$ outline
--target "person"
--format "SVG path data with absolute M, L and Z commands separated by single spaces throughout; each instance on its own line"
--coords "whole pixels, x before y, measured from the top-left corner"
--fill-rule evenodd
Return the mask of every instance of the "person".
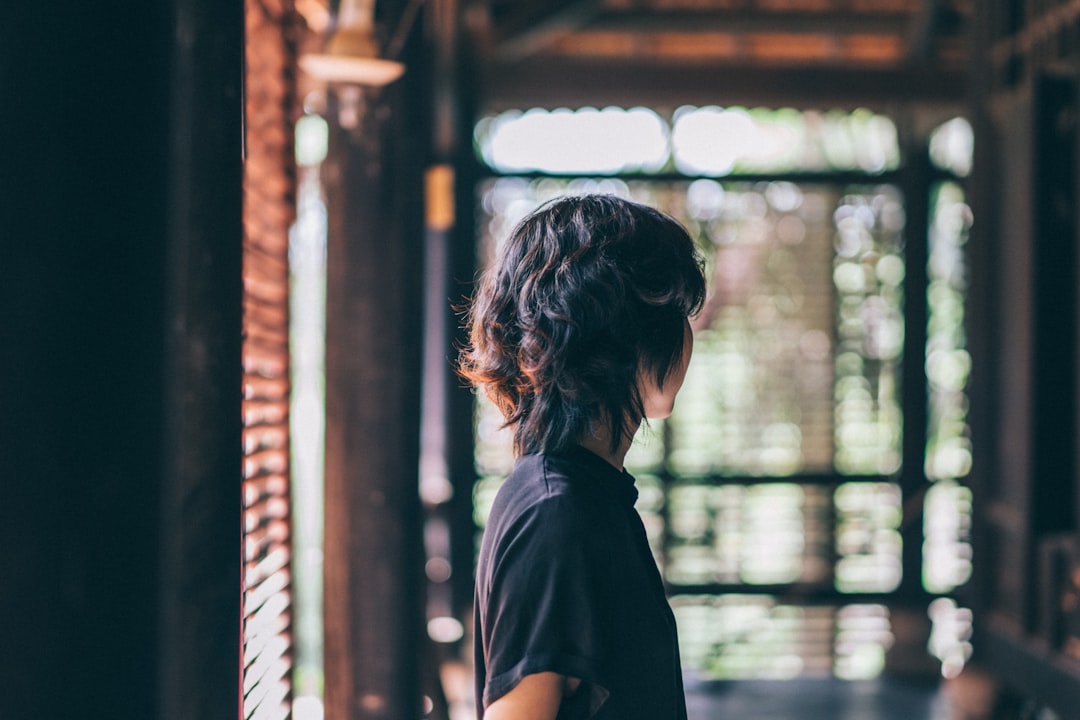
M 495 403 L 514 432 L 515 467 L 496 495 L 481 542 L 475 588 L 474 649 L 477 714 L 480 720 L 602 718 L 654 720 L 685 719 L 686 711 L 675 621 L 635 503 L 637 491 L 622 462 L 643 419 L 667 417 L 682 384 L 693 347 L 688 319 L 702 307 L 705 294 L 703 263 L 689 235 L 676 221 L 649 207 L 613 196 L 588 195 L 560 199 L 546 204 L 516 227 L 483 277 L 467 311 L 468 340 L 459 357 L 459 373 Z

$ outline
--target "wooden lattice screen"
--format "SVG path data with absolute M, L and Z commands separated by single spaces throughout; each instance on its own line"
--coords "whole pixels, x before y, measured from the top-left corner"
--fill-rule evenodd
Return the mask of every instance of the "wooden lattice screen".
M 292 600 L 290 530 L 289 474 L 288 233 L 295 214 L 295 168 L 293 148 L 295 42 L 292 37 L 294 12 L 291 0 L 247 0 L 245 5 L 246 45 L 246 151 L 244 177 L 244 323 L 244 551 L 245 555 L 243 717 L 250 720 L 289 717 L 291 700 L 292 640 Z

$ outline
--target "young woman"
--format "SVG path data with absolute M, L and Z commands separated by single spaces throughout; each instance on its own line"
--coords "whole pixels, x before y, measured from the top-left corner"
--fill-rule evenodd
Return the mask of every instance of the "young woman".
M 496 497 L 483 538 L 477 568 L 475 608 L 475 668 L 478 716 L 484 720 L 597 718 L 660 720 L 686 718 L 675 623 L 635 505 L 634 478 L 623 469 L 623 459 L 643 418 L 666 418 L 682 384 L 693 345 L 688 319 L 701 308 L 705 292 L 701 259 L 686 231 L 675 221 L 650 208 L 611 196 L 584 196 L 557 200 L 543 207 L 516 227 L 481 282 L 469 312 L 470 342 L 461 355 L 460 372 L 498 406 L 514 434 L 516 466 Z

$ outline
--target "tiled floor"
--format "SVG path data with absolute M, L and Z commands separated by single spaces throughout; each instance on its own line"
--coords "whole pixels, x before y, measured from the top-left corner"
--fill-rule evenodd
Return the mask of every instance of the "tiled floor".
M 992 720 L 990 708 L 995 699 L 996 685 L 989 677 L 971 670 L 967 670 L 958 678 L 944 682 L 908 680 L 893 678 L 856 682 L 824 680 L 749 681 L 708 683 L 698 682 L 688 675 L 686 681 L 688 720 Z M 475 720 L 471 695 L 471 674 L 462 666 L 448 665 L 443 667 L 443 679 L 451 704 L 450 719 L 455 720 Z M 1016 720 L 1022 716 L 1015 714 L 994 715 L 994 719 Z
M 848 682 L 836 680 L 750 681 L 705 684 L 690 682 L 687 687 L 687 696 L 689 720 L 972 720 L 986 718 L 983 699 L 971 695 L 981 691 L 970 684 L 944 684 L 893 679 L 880 679 L 872 681 Z

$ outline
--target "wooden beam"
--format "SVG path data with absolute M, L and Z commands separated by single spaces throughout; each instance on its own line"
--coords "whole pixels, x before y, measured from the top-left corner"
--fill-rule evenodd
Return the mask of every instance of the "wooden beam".
M 643 10 L 609 11 L 589 22 L 589 29 L 594 31 L 638 33 L 681 33 L 720 32 L 736 34 L 748 33 L 845 35 L 852 34 L 890 34 L 903 32 L 911 21 L 912 13 L 892 11 L 887 12 L 819 11 L 800 11 L 796 10 L 774 11 L 742 7 L 726 9 L 712 9 L 697 11 Z
M 898 102 L 963 103 L 966 77 L 963 73 L 925 68 L 875 70 L 837 67 L 748 67 L 731 64 L 706 65 L 636 61 L 550 59 L 540 63 L 488 63 L 481 85 L 479 108 L 484 112 L 530 107 L 635 106 L 669 107 L 690 104 L 798 106 L 812 107 L 885 106 Z
M 504 60 L 516 60 L 535 54 L 561 37 L 587 24 L 600 10 L 601 0 L 544 0 L 540 2 L 520 2 L 514 4 L 515 12 L 503 18 L 496 18 L 494 23 L 493 54 Z

